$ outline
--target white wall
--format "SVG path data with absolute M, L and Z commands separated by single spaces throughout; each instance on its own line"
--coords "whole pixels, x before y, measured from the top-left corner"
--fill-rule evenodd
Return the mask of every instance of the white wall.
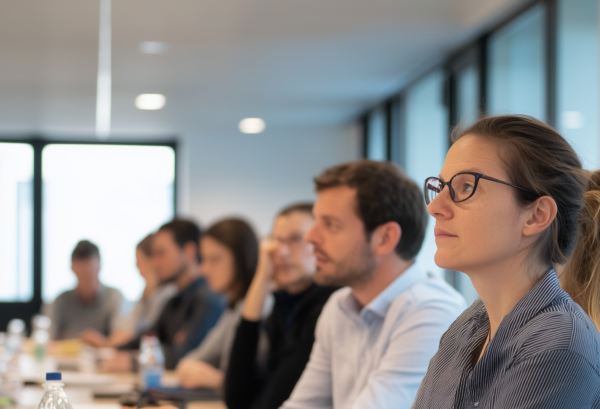
M 269 234 L 273 217 L 283 206 L 301 200 L 314 200 L 312 178 L 329 166 L 359 158 L 361 153 L 360 131 L 356 125 L 335 127 L 297 130 L 293 129 L 287 130 L 285 134 L 267 131 L 259 135 L 244 135 L 235 130 L 227 134 L 203 134 L 191 132 L 185 135 L 178 149 L 178 208 L 180 215 L 191 216 L 205 228 L 220 218 L 233 215 L 245 217 L 255 228 L 259 235 Z

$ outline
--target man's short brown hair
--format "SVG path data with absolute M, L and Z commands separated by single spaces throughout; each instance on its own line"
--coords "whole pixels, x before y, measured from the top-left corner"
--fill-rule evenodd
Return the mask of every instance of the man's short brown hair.
M 196 249 L 198 263 L 202 261 L 199 251 L 199 245 L 202 234 L 201 230 L 195 222 L 187 219 L 176 218 L 171 221 L 161 226 L 158 231 L 160 232 L 167 231 L 172 233 L 174 241 L 176 242 L 179 248 L 183 249 L 187 243 L 193 243 Z
M 97 246 L 91 242 L 87 240 L 80 240 L 77 244 L 74 250 L 73 250 L 71 259 L 72 261 L 79 260 L 86 260 L 95 257 L 100 258 L 99 250 Z
M 396 253 L 403 259 L 408 261 L 413 260 L 421 249 L 425 234 L 428 220 L 428 216 L 422 192 L 415 182 L 410 179 L 396 166 L 389 162 L 380 162 L 368 160 L 361 160 L 346 163 L 326 169 L 323 173 L 314 179 L 317 192 L 340 186 L 347 186 L 356 190 L 357 206 L 356 210 L 358 217 L 362 220 L 368 239 L 378 226 L 391 221 L 398 223 L 402 231 L 401 239 L 395 249 Z
M 300 203 L 295 203 L 287 206 L 280 211 L 277 215 L 277 217 L 284 216 L 288 216 L 291 214 L 296 212 L 305 213 L 313 217 L 313 202 L 298 202 Z

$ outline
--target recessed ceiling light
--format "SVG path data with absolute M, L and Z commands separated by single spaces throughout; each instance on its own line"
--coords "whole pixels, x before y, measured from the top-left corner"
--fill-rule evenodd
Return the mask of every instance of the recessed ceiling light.
M 164 107 L 166 100 L 165 96 L 161 94 L 141 94 L 136 97 L 135 101 L 135 105 L 138 109 L 143 110 L 158 110 Z
M 158 42 L 146 41 L 148 42 L 143 42 L 141 43 L 139 48 L 141 53 L 150 54 L 158 54 L 166 52 L 169 47 L 168 43 L 162 42 Z
M 239 122 L 239 129 L 242 133 L 251 134 L 257 134 L 263 132 L 266 126 L 264 120 L 260 118 L 246 118 Z

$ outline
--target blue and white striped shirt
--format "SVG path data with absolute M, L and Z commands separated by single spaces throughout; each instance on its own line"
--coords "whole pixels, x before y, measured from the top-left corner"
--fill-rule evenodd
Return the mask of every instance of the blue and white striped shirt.
M 439 350 L 431 361 L 426 375 L 417 395 L 413 408 L 418 409 L 484 408 L 529 409 L 600 408 L 600 335 L 591 320 L 560 286 L 555 270 L 550 270 L 536 286 L 526 294 L 503 320 L 480 360 L 476 361 L 489 330 L 489 319 L 483 303 L 479 299 L 457 319 L 441 339 Z

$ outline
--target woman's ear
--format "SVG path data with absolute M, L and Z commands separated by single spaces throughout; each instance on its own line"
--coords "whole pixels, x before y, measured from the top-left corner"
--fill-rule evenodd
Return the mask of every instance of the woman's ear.
M 533 236 L 545 230 L 555 220 L 557 213 L 557 206 L 555 201 L 549 196 L 542 196 L 535 201 L 528 209 L 528 218 L 523 229 L 523 234 L 526 236 Z
M 388 222 L 381 225 L 376 228 L 371 237 L 371 244 L 372 250 L 375 255 L 384 255 L 394 251 L 400 240 L 402 233 L 401 227 L 395 222 Z

